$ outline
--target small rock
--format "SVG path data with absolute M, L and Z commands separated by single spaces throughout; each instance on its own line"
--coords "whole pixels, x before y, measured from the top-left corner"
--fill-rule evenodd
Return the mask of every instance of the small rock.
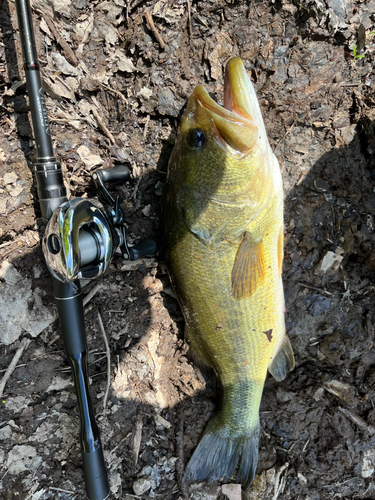
M 301 485 L 302 484 L 307 484 L 307 480 L 305 476 L 302 473 L 298 472 L 298 479 Z
M 42 291 L 37 288 L 32 292 L 32 281 L 29 279 L 20 279 L 15 283 L 7 282 L 0 284 L 0 342 L 6 345 L 10 345 L 20 337 L 23 331 L 26 331 L 35 337 L 41 333 L 55 318 L 47 308 L 43 305 L 42 296 Z M 6 276 L 10 275 L 6 272 Z
M 330 189 L 330 185 L 325 181 L 322 179 L 317 179 L 314 183 L 315 188 L 319 191 L 326 191 Z
M 181 108 L 181 104 L 176 98 L 174 94 L 170 88 L 164 88 L 159 91 L 158 96 L 158 110 L 161 115 L 167 115 L 177 117 L 179 113 Z
M 322 399 L 324 393 L 324 389 L 322 387 L 318 389 L 317 389 L 314 394 L 313 396 L 314 400 L 318 402 L 319 401 Z
M 139 496 L 144 494 L 146 492 L 151 488 L 151 481 L 146 477 L 142 477 L 138 479 L 133 483 L 133 490 L 135 494 Z
M 19 185 L 18 184 L 15 188 L 10 190 L 9 192 L 10 196 L 14 197 L 18 197 L 21 193 L 23 191 L 23 187 Z
M 164 187 L 164 183 L 163 183 L 160 181 L 158 181 L 155 185 L 155 194 L 158 196 L 162 196 Z
M 11 172 L 9 173 L 5 173 L 4 176 L 3 181 L 4 185 L 11 184 L 16 182 L 18 178 L 15 172 Z
M 32 446 L 26 445 L 16 445 L 9 453 L 7 462 L 8 470 L 9 474 L 18 474 L 27 470 L 35 470 L 36 468 L 37 462 L 41 463 L 42 458 L 37 456 L 36 450 Z
M 371 476 L 374 472 L 375 470 L 374 466 L 375 462 L 375 453 L 373 449 L 368 449 L 364 454 L 362 466 L 361 470 L 361 474 L 363 478 L 367 478 Z
M 141 210 L 142 214 L 146 216 L 147 217 L 149 217 L 151 214 L 151 205 L 148 205 Z
M 113 473 L 112 472 L 110 479 L 110 489 L 112 494 L 116 494 L 120 487 L 121 487 L 122 483 L 121 475 L 117 472 Z
M 23 396 L 18 396 L 14 397 L 8 397 L 5 402 L 5 406 L 6 410 L 18 413 L 24 410 L 28 405 L 32 403 L 32 400 L 27 398 Z M 9 423 L 10 425 L 10 420 Z
M 309 313 L 313 316 L 319 316 L 321 315 L 327 310 L 331 307 L 331 300 L 321 295 L 314 294 L 314 301 L 311 306 L 309 310 Z
M 11 428 L 10 425 L 6 425 L 6 426 L 0 429 L 0 440 L 10 439 L 13 433 Z
M 320 268 L 321 272 L 331 274 L 335 273 L 338 270 L 342 260 L 343 260 L 343 256 L 342 255 L 338 255 L 336 252 L 328 251 L 324 257 L 320 265 Z
M 222 485 L 222 492 L 227 496 L 228 500 L 241 500 L 242 495 L 241 490 L 241 485 L 239 484 L 226 484 Z
M 0 278 L 4 280 L 7 283 L 11 285 L 15 285 L 16 283 L 22 279 L 22 277 L 15 268 L 12 264 L 7 261 L 4 261 L 1 266 L 0 269 Z
M 188 499 L 197 500 L 216 500 L 220 493 L 221 487 L 216 483 L 212 484 L 208 484 L 203 486 L 203 488 L 201 484 L 194 484 L 190 485 L 189 490 L 190 495 Z M 260 497 L 255 497 L 259 500 Z
M 152 90 L 147 88 L 148 87 L 142 87 L 140 91 L 137 94 L 137 96 L 140 96 L 146 99 L 148 99 L 152 96 L 153 92 Z
M 252 486 L 248 491 L 245 496 L 246 500 L 258 500 L 262 498 L 266 499 L 273 498 L 275 481 L 275 477 L 276 473 L 275 468 L 273 468 L 263 472 L 255 477 L 254 482 Z

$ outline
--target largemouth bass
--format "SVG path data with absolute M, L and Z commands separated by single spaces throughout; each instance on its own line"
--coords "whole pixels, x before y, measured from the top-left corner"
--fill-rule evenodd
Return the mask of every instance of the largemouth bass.
M 281 174 L 277 159 L 270 148 L 256 94 L 240 58 L 233 58 L 227 63 L 224 90 L 224 108 L 217 104 L 200 84 L 195 88 L 182 118 L 175 146 L 170 159 L 163 203 L 163 220 L 167 262 L 172 282 L 186 322 L 186 333 L 191 345 L 203 362 L 214 369 L 220 386 L 220 402 L 218 410 L 209 422 L 201 440 L 187 466 L 184 482 L 227 480 L 237 471 L 237 479 L 246 489 L 253 483 L 257 466 L 260 428 L 259 421 L 259 408 L 267 370 L 280 382 L 294 366 L 293 350 L 285 333 L 283 288 L 281 275 L 283 258 L 283 195 Z

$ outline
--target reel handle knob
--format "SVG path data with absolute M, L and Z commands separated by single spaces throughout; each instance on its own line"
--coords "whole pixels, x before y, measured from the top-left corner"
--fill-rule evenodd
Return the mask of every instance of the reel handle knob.
M 130 260 L 136 260 L 143 257 L 148 256 L 153 256 L 157 254 L 158 248 L 157 243 L 153 240 L 148 238 L 144 238 L 134 246 L 128 248 L 129 252 Z
M 128 181 L 130 177 L 130 170 L 124 165 L 118 165 L 114 167 L 109 169 L 99 169 L 94 172 L 93 177 L 94 181 L 96 180 L 95 176 L 99 177 L 102 183 L 124 183 Z

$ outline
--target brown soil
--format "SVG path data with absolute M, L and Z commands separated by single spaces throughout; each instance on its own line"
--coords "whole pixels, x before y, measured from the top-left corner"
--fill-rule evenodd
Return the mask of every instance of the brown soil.
M 133 173 L 129 182 L 112 190 L 122 198 L 131 242 L 146 236 L 160 241 L 160 206 L 161 194 L 181 112 L 195 85 L 201 83 L 220 100 L 223 94 L 223 65 L 231 55 L 241 56 L 255 83 L 270 141 L 280 161 L 285 185 L 286 229 L 284 272 L 287 330 L 296 355 L 296 368 L 282 384 L 268 378 L 261 407 L 262 435 L 258 475 L 247 499 L 375 499 L 375 345 L 374 341 L 375 239 L 375 70 L 374 1 L 350 2 L 345 0 L 267 1 L 91 1 L 33 0 L 33 19 L 56 155 L 62 163 L 70 197 L 96 196 L 90 174 L 99 166 L 127 165 Z M 85 285 L 84 292 L 97 291 L 85 307 L 92 395 L 99 425 L 114 499 L 138 498 L 212 500 L 225 498 L 221 485 L 198 485 L 182 491 L 181 473 L 215 407 L 215 380 L 212 373 L 202 373 L 190 358 L 183 336 L 183 319 L 171 287 L 161 252 L 157 259 L 147 259 L 130 266 L 120 257 L 114 259 L 106 275 Z M 15 314 L 12 340 L 1 345 L 0 371 L 5 372 L 24 337 L 31 339 L 4 390 L 0 412 L 0 497 L 6 499 L 85 499 L 78 440 L 79 422 L 70 371 L 65 360 L 50 282 L 39 243 L 44 230 L 29 162 L 35 154 L 14 3 L 4 0 L 0 12 L 0 221 L 1 297 L 14 312 L 24 302 L 28 315 Z M 98 319 L 100 311 L 110 349 L 111 380 L 107 408 L 103 409 L 108 361 Z M 3 331 L 12 330 L 2 311 L 0 317 Z M 152 15 L 154 29 L 147 20 L 146 11 Z M 140 494 L 142 484 L 149 488 Z

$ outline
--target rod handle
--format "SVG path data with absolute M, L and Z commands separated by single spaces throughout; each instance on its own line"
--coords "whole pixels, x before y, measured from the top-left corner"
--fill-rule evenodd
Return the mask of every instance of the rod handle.
M 106 470 L 102 446 L 101 446 L 94 451 L 86 453 L 82 451 L 83 470 L 86 488 L 86 493 L 89 500 L 103 500 L 109 497 L 110 491 Z

